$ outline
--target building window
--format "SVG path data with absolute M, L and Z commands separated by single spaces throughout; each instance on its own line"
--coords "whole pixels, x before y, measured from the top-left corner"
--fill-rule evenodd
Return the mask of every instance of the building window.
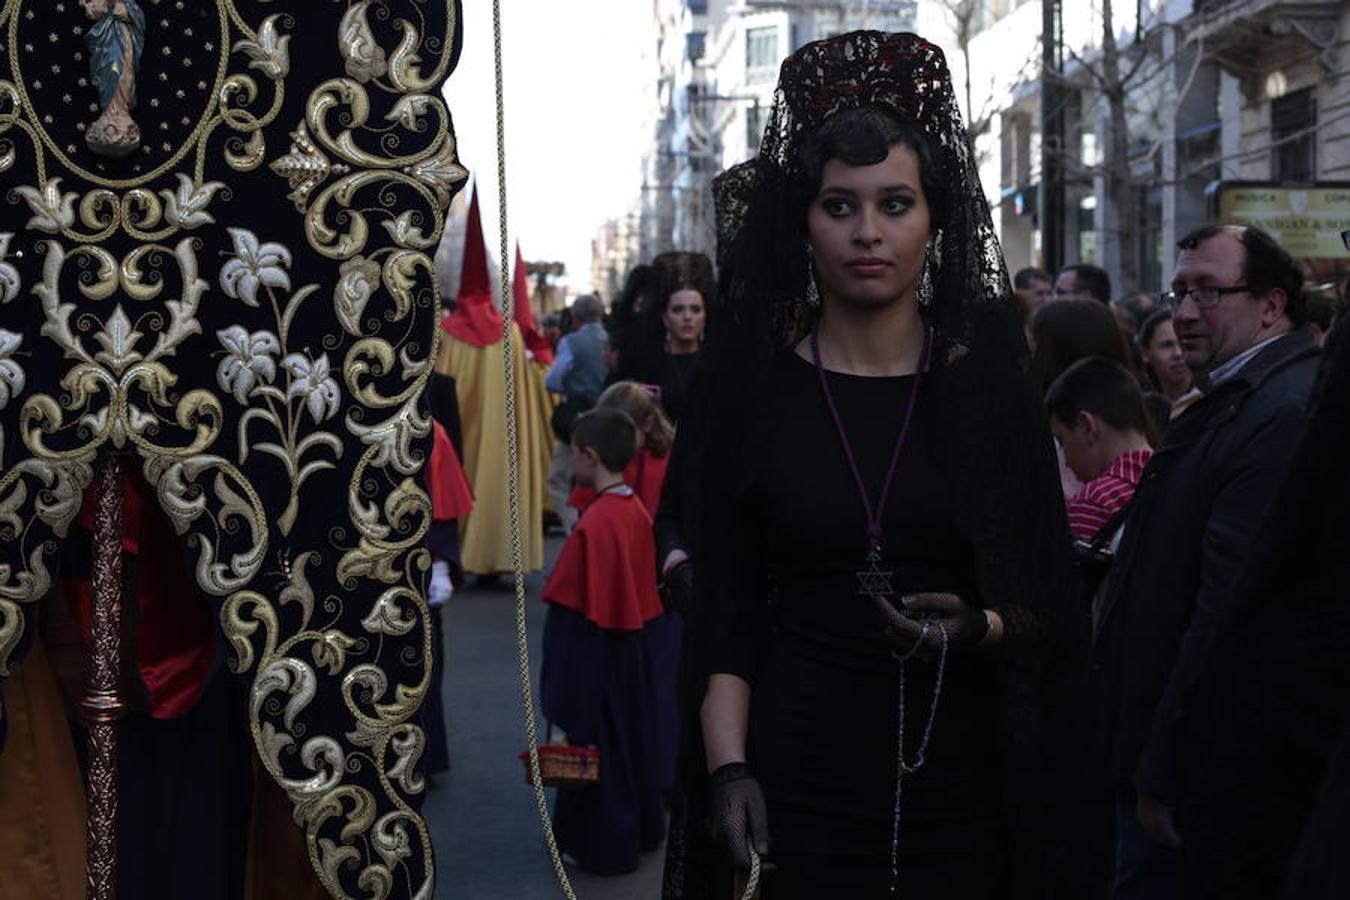
M 747 137 L 746 142 L 748 151 L 753 154 L 759 151 L 767 117 L 767 108 L 763 107 L 757 103 L 747 108 L 746 114 L 747 130 Z
M 1316 176 L 1316 148 L 1315 131 L 1317 124 L 1317 110 L 1314 88 L 1309 87 L 1288 94 L 1273 101 L 1271 105 L 1272 139 L 1275 143 L 1273 158 L 1273 178 L 1278 181 L 1313 181 Z
M 707 0 L 685 0 L 685 4 L 692 14 L 707 14 Z
M 698 61 L 702 59 L 705 53 L 706 45 L 706 33 L 701 31 L 696 32 L 691 32 L 686 35 L 686 56 L 689 61 Z
M 779 60 L 778 30 L 776 26 L 750 28 L 746 32 L 746 49 L 747 81 L 751 82 L 772 80 Z

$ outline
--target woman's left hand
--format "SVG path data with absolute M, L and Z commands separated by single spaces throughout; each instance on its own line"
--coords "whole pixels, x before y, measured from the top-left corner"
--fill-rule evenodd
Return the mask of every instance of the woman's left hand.
M 984 641 L 990 630 L 990 621 L 984 610 L 973 607 L 956 595 L 948 593 L 918 593 L 901 597 L 904 612 L 899 611 L 885 599 L 874 597 L 874 601 L 887 623 L 884 634 L 899 656 L 917 655 L 927 659 L 936 659 L 942 650 L 942 631 L 945 631 L 948 648 L 954 650 L 971 648 Z

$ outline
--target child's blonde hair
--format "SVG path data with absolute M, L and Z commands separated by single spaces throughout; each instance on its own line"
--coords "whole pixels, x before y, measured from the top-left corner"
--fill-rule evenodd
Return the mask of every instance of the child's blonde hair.
M 620 409 L 628 414 L 636 424 L 644 439 L 645 446 L 657 457 L 666 456 L 670 451 L 675 435 L 674 427 L 649 391 L 634 381 L 620 381 L 607 388 L 597 400 L 597 407 L 608 407 Z

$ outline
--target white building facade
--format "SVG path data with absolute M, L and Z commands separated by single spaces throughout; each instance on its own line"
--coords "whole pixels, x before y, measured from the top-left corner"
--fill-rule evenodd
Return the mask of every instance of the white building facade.
M 1340 228 L 1350 228 L 1350 194 L 1343 190 L 1350 168 L 1350 1 L 1244 0 L 1113 0 L 1113 23 L 1123 72 L 1139 67 L 1126 92 L 1130 179 L 1139 218 L 1124 225 L 1107 192 L 1102 172 L 1110 136 L 1109 109 L 1096 76 L 1102 71 L 1102 0 L 1090 4 L 1064 0 L 1060 5 L 1066 92 L 1064 262 L 1093 262 L 1109 271 L 1118 295 L 1128 290 L 1160 290 L 1170 276 L 1177 239 L 1195 226 L 1222 217 L 1265 224 L 1317 275 L 1344 275 L 1344 253 L 1328 258 Z M 989 128 L 978 140 L 983 185 L 991 200 L 1010 272 L 1044 260 L 1040 226 L 1041 122 L 1040 71 L 1042 4 L 1036 0 L 986 0 L 980 25 L 970 43 L 972 118 L 989 117 Z M 946 48 L 954 74 L 962 81 L 965 63 L 940 3 L 924 3 L 919 28 Z M 1240 192 L 1245 183 L 1262 190 Z

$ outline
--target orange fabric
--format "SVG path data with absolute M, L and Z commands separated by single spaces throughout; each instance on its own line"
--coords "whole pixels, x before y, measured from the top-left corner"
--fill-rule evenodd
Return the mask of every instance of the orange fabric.
M 459 519 L 468 514 L 473 508 L 473 494 L 453 445 L 441 423 L 433 421 L 434 443 L 427 470 L 427 481 L 433 509 L 433 519 L 437 521 L 447 521 Z
M 604 629 L 628 631 L 641 629 L 646 622 L 663 613 L 656 582 L 655 551 L 651 519 L 634 493 L 606 492 L 595 499 L 586 509 L 564 546 L 542 592 L 543 600 L 574 610 Z
M 253 800 L 250 829 L 245 896 L 248 900 L 326 900 L 329 896 L 311 868 L 303 830 L 295 827 L 293 807 L 286 795 L 255 759 Z
M 456 297 L 454 312 L 442 319 L 441 328 L 457 339 L 476 347 L 484 347 L 502 342 L 503 337 L 504 319 L 494 304 L 476 186 L 471 197 L 459 291 Z
M 37 641 L 2 689 L 8 721 L 8 740 L 0 759 L 0 872 L 4 872 L 0 895 L 31 900 L 83 900 L 86 891 L 85 866 L 85 811 L 83 785 L 63 702 L 41 641 Z
M 657 457 L 644 447 L 636 455 L 623 474 L 624 483 L 634 490 L 650 517 L 654 519 L 659 508 L 662 488 L 669 461 L 669 456 Z M 588 487 L 576 486 L 567 499 L 568 505 L 578 510 L 584 510 L 596 496 L 596 492 Z
M 519 244 L 517 243 L 514 275 L 513 280 L 513 317 L 520 329 L 527 349 L 532 355 L 534 362 L 550 367 L 556 355 L 553 346 L 540 332 L 533 313 L 529 290 L 527 270 Z

